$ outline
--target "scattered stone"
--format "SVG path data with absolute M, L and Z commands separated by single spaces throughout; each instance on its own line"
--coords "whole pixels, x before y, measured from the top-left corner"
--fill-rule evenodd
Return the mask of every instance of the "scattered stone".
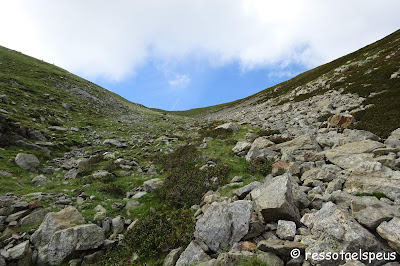
M 249 142 L 243 141 L 239 141 L 239 143 L 238 141 L 233 149 L 232 147 L 232 151 L 235 153 L 246 152 L 251 149 L 251 144 Z
M 105 145 L 107 145 L 116 146 L 114 147 L 123 148 L 128 146 L 125 144 L 123 144 L 119 141 L 114 139 L 108 139 L 104 140 L 102 144 Z
M 232 122 L 228 122 L 228 123 L 223 124 L 215 128 L 218 129 L 220 128 L 225 129 L 229 129 L 233 131 L 234 132 L 240 129 L 238 125 L 237 124 Z
M 46 176 L 42 175 L 37 175 L 39 176 L 34 177 L 31 182 L 34 185 L 39 186 L 43 186 L 51 182 L 51 180 L 49 180 Z
M 240 188 L 233 191 L 233 195 L 234 193 L 239 199 L 243 199 L 253 190 L 261 186 L 262 184 L 260 182 L 256 181 L 253 182 L 245 186 Z
M 5 170 L 0 170 L 0 178 L 8 178 L 13 176 L 14 175 L 10 172 Z
M 307 245 L 302 243 L 289 241 L 275 239 L 271 239 L 269 240 L 263 240 L 258 243 L 257 248 L 259 250 L 267 252 L 271 252 L 281 256 L 289 257 L 290 256 L 290 252 L 294 249 L 299 249 L 302 254 L 304 254 L 304 252 L 307 247 Z
M 64 175 L 65 179 L 75 179 L 78 175 L 79 172 L 78 171 L 76 168 L 73 168 L 71 169 Z
M 163 185 L 164 181 L 159 178 L 155 178 L 144 182 L 143 184 L 143 188 L 145 192 L 152 192 L 157 189 L 161 187 Z
M 283 240 L 293 240 L 295 236 L 296 232 L 296 225 L 295 223 L 291 221 L 279 220 L 278 222 L 278 226 L 277 231 L 276 233 L 279 238 Z
M 28 154 L 18 153 L 15 159 L 16 164 L 21 167 L 21 168 L 30 172 L 33 172 L 37 174 L 40 163 L 36 156 L 32 154 Z

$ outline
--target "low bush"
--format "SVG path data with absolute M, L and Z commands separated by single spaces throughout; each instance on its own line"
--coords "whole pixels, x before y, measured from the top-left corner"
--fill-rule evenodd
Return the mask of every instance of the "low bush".
M 230 171 L 230 167 L 219 162 L 217 165 L 208 168 L 204 170 L 200 170 L 194 167 L 194 164 L 187 164 L 185 167 L 174 169 L 170 175 L 166 179 L 163 185 L 158 192 L 158 196 L 167 204 L 178 208 L 185 207 L 189 207 L 195 204 L 199 204 L 204 194 L 209 190 L 214 190 L 228 182 L 228 175 Z
M 201 138 L 210 137 L 211 137 L 215 139 L 226 139 L 233 135 L 233 130 L 229 129 L 220 128 L 214 129 L 206 128 L 202 128 L 204 129 L 199 130 L 199 135 L 200 133 Z
M 384 198 L 388 198 L 389 197 L 385 194 L 381 192 L 368 193 L 364 193 L 358 192 L 357 191 L 356 196 L 373 196 L 377 198 L 378 199 Z
M 271 173 L 272 169 L 273 160 L 269 161 L 266 159 L 258 158 L 256 159 L 246 163 L 246 172 L 247 172 L 254 175 L 259 174 L 263 176 L 265 176 Z
M 119 185 L 112 183 L 108 183 L 110 184 L 105 184 L 100 187 L 100 191 L 105 193 L 110 194 L 116 197 L 121 197 L 125 196 L 125 192 L 126 192 L 124 188 L 120 185 Z
M 147 259 L 158 256 L 159 254 L 179 247 L 188 245 L 192 239 L 195 226 L 195 221 L 192 214 L 189 210 L 178 209 L 170 213 L 155 213 L 145 217 L 137 222 L 133 228 L 125 233 L 125 237 L 121 245 L 108 249 L 98 265 L 136 265 L 140 264 Z M 130 261 L 131 257 L 134 252 L 138 255 L 137 261 Z
M 163 164 L 163 165 L 166 170 L 171 170 L 169 169 L 184 167 L 186 164 L 194 162 L 200 158 L 201 154 L 194 145 L 185 145 L 180 147 L 179 147 L 173 152 L 172 153 L 156 157 L 154 158 L 154 162 Z
M 104 159 L 103 155 L 99 154 L 89 158 L 87 161 L 80 165 L 78 169 L 80 177 L 81 176 L 86 176 L 92 174 L 98 164 L 104 160 Z

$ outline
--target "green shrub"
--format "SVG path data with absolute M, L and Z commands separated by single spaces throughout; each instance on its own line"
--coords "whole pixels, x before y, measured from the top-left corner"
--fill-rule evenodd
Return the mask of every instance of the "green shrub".
M 263 261 L 257 257 L 255 256 L 251 257 L 251 258 L 240 263 L 239 266 L 270 266 L 269 264 Z
M 133 264 L 138 264 L 150 258 L 158 257 L 160 253 L 168 251 L 179 247 L 188 245 L 192 239 L 193 234 L 195 227 L 195 221 L 190 211 L 179 209 L 169 213 L 155 213 L 145 217 L 137 222 L 137 223 L 131 230 L 126 232 L 122 245 L 108 249 L 98 265 L 126 265 L 134 252 L 139 256 L 138 261 L 130 262 Z
M 228 182 L 228 175 L 230 171 L 230 167 L 220 163 L 213 167 L 210 167 L 204 170 L 200 170 L 194 167 L 194 164 L 188 164 L 181 168 L 175 168 L 172 172 L 166 179 L 163 185 L 158 192 L 158 195 L 166 204 L 177 207 L 189 207 L 195 204 L 199 204 L 204 194 L 209 190 L 214 190 Z
M 168 170 L 175 168 L 179 168 L 184 166 L 189 163 L 193 163 L 194 162 L 200 158 L 201 154 L 194 145 L 184 145 L 184 146 L 178 147 L 174 152 L 154 158 L 154 162 L 163 164 L 164 168 Z
M 78 169 L 79 171 L 79 175 L 82 176 L 86 176 L 92 174 L 96 167 L 100 162 L 104 160 L 104 159 L 103 155 L 99 154 L 89 158 L 87 161 L 80 165 Z
M 227 145 L 235 145 L 237 142 L 237 140 L 233 139 L 227 139 L 229 140 L 225 140 L 224 143 Z
M 110 184 L 105 184 L 100 187 L 100 191 L 105 193 L 110 194 L 117 197 L 121 197 L 125 196 L 125 192 L 126 192 L 124 188 L 120 185 L 119 185 L 112 183 L 108 183 Z
M 111 173 L 115 171 L 119 168 L 118 164 L 117 164 L 113 162 L 109 162 L 105 167 L 104 169 L 109 172 Z
M 52 119 L 48 121 L 48 124 L 52 126 L 62 126 L 63 124 L 59 121 L 55 119 Z
M 199 131 L 200 136 L 202 137 L 200 138 L 211 137 L 215 139 L 226 139 L 233 135 L 233 130 L 229 129 L 220 128 L 216 129 L 204 128 Z
M 269 161 L 265 159 L 258 158 L 256 159 L 246 163 L 246 172 L 247 172 L 254 175 L 257 174 L 261 174 L 259 175 L 265 176 L 271 173 L 273 161 Z
M 364 193 L 358 192 L 357 191 L 356 196 L 373 196 L 377 198 L 377 199 L 386 198 L 390 198 L 387 195 L 381 192 L 368 193 Z

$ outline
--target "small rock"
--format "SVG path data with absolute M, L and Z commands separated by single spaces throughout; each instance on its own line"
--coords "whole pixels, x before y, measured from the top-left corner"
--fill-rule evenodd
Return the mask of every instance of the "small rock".
M 22 168 L 23 169 L 32 172 L 37 173 L 40 163 L 36 156 L 32 154 L 28 154 L 18 153 L 15 159 L 16 164 Z
M 296 233 L 296 225 L 295 223 L 291 221 L 280 220 L 278 222 L 278 226 L 277 231 L 276 233 L 279 238 L 283 240 L 293 240 Z
M 51 182 L 51 180 L 49 180 L 46 176 L 42 175 L 37 175 L 39 176 L 34 177 L 31 182 L 34 185 L 38 186 L 42 186 Z

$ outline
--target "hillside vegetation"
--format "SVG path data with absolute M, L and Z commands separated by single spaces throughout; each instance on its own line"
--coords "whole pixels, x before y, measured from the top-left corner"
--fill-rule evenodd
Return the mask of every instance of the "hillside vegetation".
M 400 112 L 400 31 L 348 55 L 251 96 L 230 103 L 182 112 L 169 112 L 152 109 L 130 102 L 111 92 L 55 66 L 0 46 L 0 265 L 242 265 L 324 265 L 329 261 L 306 257 L 306 253 L 333 253 L 384 252 L 386 256 L 383 260 L 359 258 L 360 263 L 379 265 L 385 262 L 400 261 Z M 344 265 L 345 259 L 339 258 L 328 265 Z M 300 251 L 297 258 L 290 255 L 293 249 Z

